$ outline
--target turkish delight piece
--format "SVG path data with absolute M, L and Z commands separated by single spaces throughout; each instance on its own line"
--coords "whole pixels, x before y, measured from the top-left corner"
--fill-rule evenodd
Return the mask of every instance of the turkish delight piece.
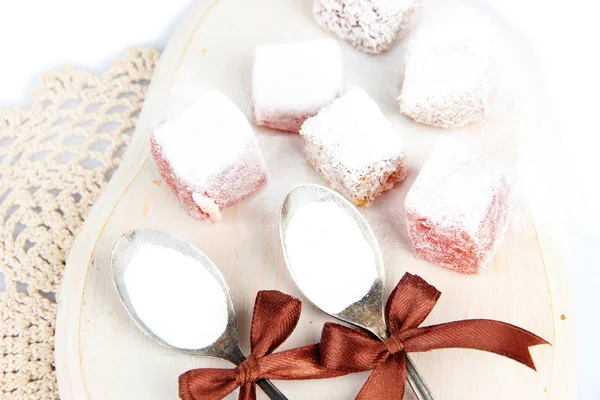
M 510 199 L 510 187 L 501 167 L 485 155 L 447 135 L 442 135 L 406 196 L 405 205 L 408 231 L 417 256 L 450 269 L 469 274 L 481 273 L 489 263 L 500 244 L 508 226 Z
M 317 21 L 323 28 L 332 32 L 365 53 L 377 54 L 385 51 L 392 47 L 397 40 L 406 34 L 420 5 L 420 0 L 313 0 L 313 12 Z
M 154 130 L 151 140 L 151 149 L 154 161 L 161 175 L 190 215 L 199 220 L 210 218 L 213 222 L 220 220 L 222 209 L 236 203 L 256 190 L 266 180 L 266 167 L 254 133 L 248 121 L 241 111 L 221 91 L 209 90 L 202 93 L 176 117 L 166 122 Z
M 316 116 L 308 119 L 303 125 L 300 132 L 304 139 L 306 156 L 315 169 L 320 172 L 333 188 L 339 191 L 357 205 L 366 205 L 383 192 L 392 188 L 395 183 L 406 178 L 405 152 L 402 140 L 376 104 L 363 89 L 352 89 L 348 93 L 337 99 L 330 105 L 322 108 Z
M 447 128 L 462 126 L 472 122 L 483 120 L 488 115 L 493 84 L 493 76 L 489 42 L 485 34 L 471 33 L 458 27 L 444 25 L 440 27 L 430 27 L 421 29 L 410 42 L 405 59 L 405 68 L 404 79 L 399 99 L 400 111 L 420 123 Z
M 285 131 L 297 133 L 305 120 L 315 115 L 321 107 L 329 104 L 340 95 L 342 84 L 342 65 L 340 49 L 336 41 L 331 39 L 323 39 L 291 43 L 262 45 L 255 48 L 252 78 L 253 119 L 255 124 Z

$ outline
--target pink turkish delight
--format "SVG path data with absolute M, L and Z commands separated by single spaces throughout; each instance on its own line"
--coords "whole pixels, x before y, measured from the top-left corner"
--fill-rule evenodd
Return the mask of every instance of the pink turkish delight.
M 453 24 L 449 26 L 442 24 L 422 28 L 410 42 L 405 58 L 404 80 L 399 98 L 400 111 L 420 123 L 447 128 L 462 126 L 472 122 L 484 120 L 489 113 L 491 95 L 493 87 L 493 68 L 489 41 L 486 38 L 485 27 L 474 31 L 469 24 Z
M 161 175 L 190 215 L 199 220 L 210 218 L 214 222 L 221 219 L 221 210 L 238 202 L 255 191 L 266 180 L 266 167 L 254 133 L 245 116 L 226 96 L 217 91 L 211 90 L 202 93 L 176 117 L 163 124 L 154 130 L 151 140 L 151 149 L 154 161 Z
M 319 25 L 343 39 L 359 50 L 367 53 L 378 54 L 390 49 L 399 39 L 405 36 L 411 26 L 422 0 L 313 0 L 313 11 L 315 18 Z
M 255 50 L 252 81 L 253 118 L 255 124 L 297 134 L 303 122 L 317 113 L 320 108 L 329 104 L 340 95 L 342 83 L 342 68 L 341 53 L 337 42 L 332 39 L 324 39 L 281 44 L 259 45 Z
M 489 263 L 500 244 L 508 226 L 510 197 L 510 187 L 501 167 L 492 160 L 466 145 L 445 134 L 437 143 L 407 195 L 405 203 L 408 231 L 417 256 L 450 269 L 469 274 L 481 273 Z
M 363 89 L 352 89 L 348 93 L 337 99 L 330 105 L 322 108 L 316 116 L 308 119 L 302 126 L 300 133 L 304 139 L 306 156 L 315 169 L 320 172 L 333 188 L 341 192 L 356 205 L 367 205 L 383 192 L 392 188 L 396 183 L 405 179 L 407 173 L 404 148 L 402 139 L 375 103 Z

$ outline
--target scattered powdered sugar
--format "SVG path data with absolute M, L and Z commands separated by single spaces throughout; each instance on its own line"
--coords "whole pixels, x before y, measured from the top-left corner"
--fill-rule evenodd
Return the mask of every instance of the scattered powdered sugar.
M 510 212 L 510 216 L 508 229 L 511 231 L 516 232 L 522 235 L 534 236 L 536 232 L 532 225 L 533 224 L 533 220 L 529 203 L 527 199 L 526 188 L 523 179 L 517 179 L 512 182 Z
M 166 101 L 160 119 L 162 122 L 170 120 L 180 115 L 182 111 L 190 105 L 205 91 L 210 90 L 210 86 L 199 81 L 197 77 L 197 70 L 182 62 L 173 78 L 173 81 L 168 91 Z
M 374 253 L 355 221 L 341 208 L 333 202 L 317 202 L 305 204 L 294 212 L 285 232 L 285 242 L 287 258 L 295 280 L 302 291 L 316 306 L 329 313 L 338 313 L 365 296 L 378 276 Z
M 323 27 L 349 42 L 358 49 L 367 53 L 380 53 L 389 49 L 397 39 L 405 35 L 413 20 L 421 0 L 313 0 L 313 10 L 317 22 Z
M 180 349 L 199 349 L 207 347 L 216 341 L 226 329 L 228 321 L 228 311 L 224 293 L 218 281 L 200 262 L 175 250 L 144 242 L 133 254 L 124 275 L 124 280 L 131 303 L 137 314 L 148 328 L 167 343 Z
M 492 33 L 487 25 L 474 19 L 478 18 L 467 13 L 456 12 L 451 14 L 437 17 L 420 26 L 414 33 L 408 43 L 405 56 L 408 57 L 415 53 L 423 52 L 428 53 L 433 50 L 448 49 L 448 48 L 459 51 L 464 51 L 486 59 L 490 58 L 492 54 Z

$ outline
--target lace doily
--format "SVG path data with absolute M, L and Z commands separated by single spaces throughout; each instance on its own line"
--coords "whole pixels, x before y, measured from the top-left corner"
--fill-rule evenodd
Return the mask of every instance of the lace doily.
M 91 207 L 121 161 L 125 149 L 130 141 L 158 55 L 154 49 L 131 49 L 123 59 L 116 61 L 103 76 L 95 76 L 85 71 L 67 69 L 41 76 L 41 85 L 32 92 L 33 104 L 31 110 L 0 110 L 0 310 L 2 317 L 0 321 L 0 399 L 57 399 L 58 393 L 54 368 L 54 332 L 56 312 L 56 295 L 61 282 L 67 255 Z

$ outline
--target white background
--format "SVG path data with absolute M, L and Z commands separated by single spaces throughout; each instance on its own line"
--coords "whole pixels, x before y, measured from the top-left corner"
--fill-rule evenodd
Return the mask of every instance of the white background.
M 600 303 L 600 176 L 600 128 L 597 122 L 600 115 L 600 25 L 598 18 L 600 8 L 594 0 L 479 0 L 505 20 L 508 29 L 513 29 L 519 34 L 539 66 L 539 86 L 548 104 L 548 119 L 553 121 L 556 129 L 548 134 L 548 141 L 553 141 L 561 151 L 553 161 L 556 197 L 561 199 L 562 206 L 553 210 L 557 219 L 567 222 L 563 230 L 563 244 L 569 258 L 570 275 L 578 314 L 580 359 L 578 400 L 600 399 L 600 382 L 598 365 L 600 346 L 595 342 L 600 327 L 598 307 Z M 137 0 L 1 0 L 0 8 L 0 108 L 15 106 L 26 107 L 30 104 L 29 90 L 37 84 L 37 74 L 64 66 L 78 67 L 101 73 L 130 46 L 146 45 L 163 48 L 181 16 L 195 0 L 169 0 L 159 1 Z M 548 204 L 555 204 L 555 199 L 548 199 Z

